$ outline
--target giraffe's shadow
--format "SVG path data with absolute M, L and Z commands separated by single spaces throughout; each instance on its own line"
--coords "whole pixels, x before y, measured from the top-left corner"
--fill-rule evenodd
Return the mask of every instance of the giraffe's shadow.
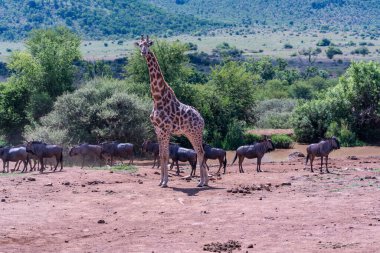
M 225 188 L 214 187 L 206 186 L 207 187 L 202 187 L 186 188 L 170 187 L 173 191 L 176 191 L 184 193 L 188 195 L 189 196 L 197 196 L 198 193 L 203 191 L 218 190 L 225 190 Z

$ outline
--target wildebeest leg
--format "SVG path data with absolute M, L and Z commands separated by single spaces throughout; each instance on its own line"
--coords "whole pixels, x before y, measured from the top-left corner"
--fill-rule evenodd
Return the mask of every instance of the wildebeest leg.
M 176 174 L 179 175 L 180 173 L 178 159 L 176 162 L 177 169 Z
M 196 161 L 192 161 L 191 163 L 190 161 L 190 164 L 192 168 L 190 175 L 191 176 L 195 176 L 196 169 L 197 163 Z
M 209 167 L 207 163 L 207 158 L 204 159 L 204 164 L 206 167 L 209 172 Z
M 244 156 L 239 156 L 239 171 L 240 173 L 244 173 L 244 171 L 242 165 L 242 164 L 244 160 Z
M 81 169 L 83 169 L 84 165 L 84 160 L 85 162 L 86 155 L 84 155 L 83 154 L 82 159 Z
M 18 171 L 21 163 L 21 160 L 17 161 L 16 161 L 13 171 Z
M 323 156 L 321 156 L 321 164 L 320 171 L 322 174 L 323 161 Z
M 223 163 L 224 157 L 218 157 L 219 163 L 219 170 L 218 168 L 217 174 L 219 174 L 222 167 L 223 167 Z M 225 172 L 224 173 L 225 175 Z
M 24 160 L 23 163 L 24 163 L 24 167 L 22 171 L 20 172 L 22 173 L 27 172 L 27 170 L 28 160 Z
M 328 156 L 326 156 L 326 172 L 329 173 L 331 172 L 328 170 Z
M 133 164 L 134 156 L 134 155 L 132 152 L 130 160 L 129 165 L 132 164 Z
M 313 170 L 313 166 L 314 156 L 312 155 L 310 155 L 310 160 L 311 168 L 311 172 L 315 172 Z
M 40 165 L 41 169 L 40 167 L 40 173 L 43 173 L 44 168 L 45 170 L 44 163 L 44 159 L 43 158 L 39 158 Z
M 257 172 L 262 172 L 261 167 L 261 158 L 258 157 L 257 160 Z
M 155 168 L 157 157 L 158 156 L 154 155 L 154 160 L 153 167 L 151 168 Z

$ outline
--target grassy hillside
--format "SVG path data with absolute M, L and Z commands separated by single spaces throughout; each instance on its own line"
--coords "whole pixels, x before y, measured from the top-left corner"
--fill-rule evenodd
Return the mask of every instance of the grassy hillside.
M 244 24 L 264 24 L 292 26 L 300 26 L 298 27 L 310 26 L 313 28 L 321 28 L 322 26 L 337 27 L 351 29 L 356 26 L 361 27 L 368 27 L 375 28 L 380 25 L 380 5 L 378 0 L 368 0 L 364 1 L 350 0 L 238 0 L 155 0 L 148 0 L 152 3 L 174 13 L 181 13 L 192 14 L 198 17 L 213 20 L 220 20 L 228 22 Z
M 253 27 L 268 25 L 272 27 L 283 27 L 301 31 L 311 29 L 325 31 L 350 31 L 364 34 L 370 37 L 378 37 L 380 28 L 380 5 L 378 0 L 359 1 L 355 0 L 101 0 L 84 0 L 80 1 L 72 0 L 0 0 L 0 40 L 17 40 L 25 38 L 30 30 L 58 25 L 64 25 L 72 28 L 85 39 L 101 39 L 127 37 L 131 38 L 143 34 L 154 34 L 158 36 L 169 36 L 181 34 L 189 34 L 200 35 L 211 29 L 215 29 L 228 26 L 235 26 L 248 30 L 240 33 L 251 34 Z
M 16 40 L 24 38 L 30 30 L 37 28 L 42 28 L 57 25 L 64 25 L 70 27 L 80 34 L 84 38 L 98 39 L 108 37 L 116 36 L 131 37 L 146 34 L 165 35 L 169 36 L 182 33 L 190 33 L 212 28 L 218 27 L 222 24 L 215 22 L 202 20 L 189 15 L 179 15 L 173 12 L 169 12 L 145 1 L 137 0 L 83 0 L 79 1 L 73 0 L 56 0 L 52 1 L 44 0 L 0 0 L 0 40 Z

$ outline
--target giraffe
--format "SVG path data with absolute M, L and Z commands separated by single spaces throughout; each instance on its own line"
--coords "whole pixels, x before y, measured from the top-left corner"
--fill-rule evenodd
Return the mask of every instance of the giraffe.
M 200 180 L 198 187 L 208 186 L 208 174 L 204 165 L 204 159 L 203 138 L 204 120 L 198 111 L 191 106 L 181 103 L 177 98 L 173 90 L 165 81 L 157 60 L 154 54 L 150 49 L 154 42 L 147 36 L 145 40 L 143 35 L 140 41 L 134 44 L 140 48 L 140 53 L 146 60 L 148 66 L 150 79 L 150 89 L 153 100 L 153 109 L 150 118 L 155 130 L 159 144 L 159 153 L 161 168 L 161 180 L 158 186 L 167 187 L 168 181 L 168 175 L 169 147 L 170 137 L 174 135 L 178 136 L 183 135 L 188 138 L 197 154 L 200 170 Z

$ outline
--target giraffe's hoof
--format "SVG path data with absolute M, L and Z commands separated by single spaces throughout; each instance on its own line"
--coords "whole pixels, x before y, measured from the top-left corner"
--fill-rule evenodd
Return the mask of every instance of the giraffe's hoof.
M 167 188 L 168 187 L 167 184 L 163 184 L 162 183 L 161 188 Z

